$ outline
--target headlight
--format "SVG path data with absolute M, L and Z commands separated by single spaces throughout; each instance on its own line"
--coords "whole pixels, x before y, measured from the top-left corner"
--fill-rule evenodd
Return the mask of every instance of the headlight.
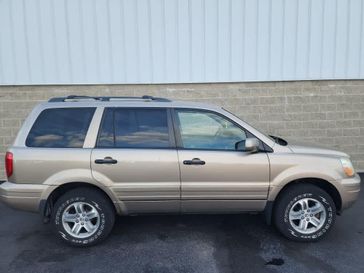
M 355 175 L 355 171 L 351 162 L 349 158 L 342 158 L 340 159 L 341 161 L 341 165 L 342 163 L 344 173 L 349 177 L 353 177 Z

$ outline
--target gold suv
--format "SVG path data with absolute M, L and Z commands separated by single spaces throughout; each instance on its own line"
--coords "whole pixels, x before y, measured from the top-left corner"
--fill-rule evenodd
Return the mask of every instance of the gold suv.
M 116 215 L 156 213 L 226 213 L 263 212 L 268 223 L 273 223 L 284 236 L 297 241 L 315 241 L 324 236 L 334 224 L 336 215 L 353 204 L 360 192 L 360 178 L 355 172 L 347 154 L 332 150 L 294 145 L 278 137 L 265 135 L 221 107 L 189 102 L 182 102 L 148 96 L 138 97 L 99 97 L 70 96 L 59 98 L 54 98 L 37 106 L 27 118 L 13 145 L 5 155 L 7 181 L 0 184 L 0 199 L 12 207 L 24 210 L 40 212 L 46 222 L 50 222 L 59 238 L 72 245 L 88 246 L 104 240 L 112 229 Z

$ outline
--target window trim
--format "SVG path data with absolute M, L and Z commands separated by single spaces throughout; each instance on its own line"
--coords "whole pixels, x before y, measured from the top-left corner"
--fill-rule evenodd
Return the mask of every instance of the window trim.
M 40 111 L 37 115 L 33 121 L 32 125 L 31 125 L 29 130 L 26 135 L 24 141 L 24 145 L 26 148 L 37 149 L 83 149 L 87 139 L 91 125 L 92 122 L 95 116 L 96 110 L 97 112 L 97 107 L 89 106 L 87 107 L 56 107 L 46 108 Z M 29 135 L 39 118 L 42 113 L 46 111 L 53 110 L 67 110 L 69 109 L 92 109 L 93 111 L 87 128 L 86 129 L 85 137 L 83 141 L 83 143 L 81 147 L 46 147 L 30 146 L 27 144 Z
M 136 149 L 141 150 L 139 149 L 158 150 L 164 149 L 167 150 L 176 149 L 176 143 L 174 130 L 173 125 L 171 112 L 171 108 L 165 107 L 123 107 L 114 106 L 110 107 L 104 107 L 103 111 L 102 116 L 98 130 L 97 136 L 94 149 Z M 116 108 L 117 109 L 123 109 L 146 110 L 156 109 L 161 110 L 166 110 L 169 141 L 169 147 L 115 147 L 115 122 L 114 117 Z M 112 147 L 99 147 L 98 144 L 99 139 L 101 132 L 102 127 L 106 114 L 107 109 L 112 109 L 113 123 L 114 146 Z
M 273 150 L 266 144 L 264 142 L 249 131 L 239 124 L 221 113 L 211 110 L 207 109 L 189 108 L 181 107 L 183 108 L 172 108 L 171 111 L 174 129 L 175 133 L 176 145 L 178 150 L 185 150 L 208 151 L 231 152 L 239 152 L 241 153 L 246 151 L 236 150 L 211 149 L 193 148 L 184 148 L 183 145 L 180 129 L 180 124 L 179 119 L 177 115 L 177 111 L 180 110 L 190 112 L 201 112 L 212 113 L 221 117 L 227 120 L 239 128 L 244 131 L 247 137 L 253 137 L 258 139 L 260 143 L 260 148 L 259 152 L 273 152 Z

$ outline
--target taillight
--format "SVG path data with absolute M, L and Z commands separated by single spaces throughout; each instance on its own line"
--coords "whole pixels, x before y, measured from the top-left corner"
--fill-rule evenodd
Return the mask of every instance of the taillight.
M 8 178 L 13 174 L 13 154 L 11 152 L 7 152 L 5 156 L 5 164 L 6 174 Z

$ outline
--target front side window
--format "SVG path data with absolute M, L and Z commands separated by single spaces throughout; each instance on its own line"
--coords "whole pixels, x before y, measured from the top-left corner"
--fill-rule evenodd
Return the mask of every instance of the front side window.
M 96 108 L 54 108 L 42 111 L 36 120 L 27 137 L 26 142 L 26 146 L 31 147 L 60 148 L 82 148 L 92 118 Z
M 176 110 L 181 138 L 181 144 L 183 148 L 189 149 L 236 150 L 236 143 L 246 140 L 246 132 L 227 119 L 215 113 L 206 111 L 190 110 Z
M 104 148 L 110 147 L 123 148 L 170 148 L 170 139 L 167 114 L 167 109 L 121 108 L 109 108 L 105 110 L 104 116 L 99 135 L 97 147 Z

